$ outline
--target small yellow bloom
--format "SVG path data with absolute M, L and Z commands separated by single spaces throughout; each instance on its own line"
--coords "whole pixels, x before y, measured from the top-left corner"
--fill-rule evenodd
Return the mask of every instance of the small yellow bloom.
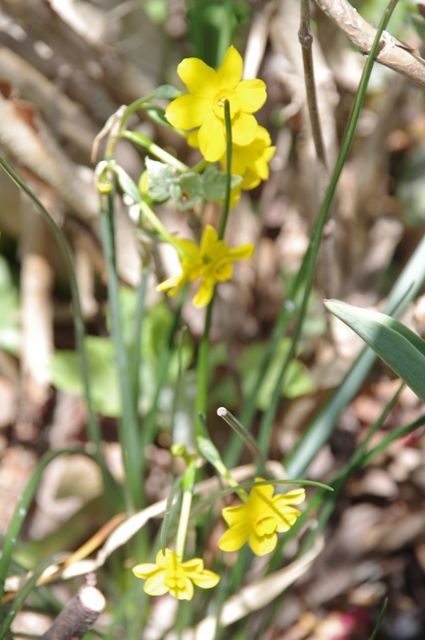
M 188 89 L 189 93 L 177 98 L 170 103 L 165 114 L 168 121 L 175 127 L 183 130 L 198 129 L 198 143 L 201 152 L 208 162 L 214 162 L 220 159 L 225 152 L 226 142 L 224 112 L 224 101 L 229 100 L 232 131 L 232 138 L 235 144 L 242 145 L 250 144 L 254 139 L 258 130 L 258 123 L 252 114 L 261 108 L 266 99 L 266 87 L 264 82 L 258 79 L 242 80 L 243 60 L 237 50 L 232 46 L 227 50 L 222 64 L 217 71 L 213 69 L 197 58 L 186 58 L 178 65 L 177 73 Z
M 297 489 L 287 493 L 274 495 L 274 488 L 272 484 L 265 484 L 253 488 L 246 502 L 239 505 L 225 508 L 222 513 L 224 519 L 229 526 L 228 530 L 222 535 L 218 543 L 219 548 L 227 552 L 239 550 L 247 541 L 252 551 L 257 555 L 261 556 L 273 551 L 277 543 L 277 533 L 288 531 L 293 526 L 300 514 L 299 510 L 291 506 L 303 502 L 305 498 L 305 489 Z M 262 482 L 263 478 L 256 478 L 256 482 Z
M 249 144 L 244 146 L 237 145 L 233 145 L 232 152 L 232 174 L 241 176 L 243 179 L 238 188 L 247 190 L 252 189 L 259 185 L 261 181 L 268 179 L 269 175 L 269 170 L 268 163 L 275 153 L 276 147 L 271 146 L 271 139 L 267 130 L 263 127 L 259 126 L 257 134 L 253 141 Z M 225 171 L 226 169 L 226 156 L 224 155 L 220 161 Z
M 179 600 L 191 600 L 194 593 L 194 585 L 205 589 L 214 588 L 221 578 L 214 572 L 204 569 L 204 564 L 202 558 L 195 558 L 182 562 L 178 554 L 168 548 L 157 552 L 156 562 L 136 565 L 133 569 L 134 576 L 146 580 L 144 590 L 148 595 L 157 596 L 163 595 L 168 592 Z
M 178 240 L 176 244 L 179 250 L 182 273 L 170 278 L 158 285 L 157 290 L 166 293 L 171 296 L 175 295 L 181 288 L 185 282 L 190 281 L 200 280 L 199 288 L 193 300 L 193 304 L 197 307 L 206 306 L 211 300 L 216 284 L 230 279 L 233 273 L 233 261 L 249 258 L 254 250 L 254 244 L 248 243 L 231 249 L 223 240 L 220 240 L 214 227 L 207 225 L 204 230 L 199 248 L 196 243 L 191 240 Z

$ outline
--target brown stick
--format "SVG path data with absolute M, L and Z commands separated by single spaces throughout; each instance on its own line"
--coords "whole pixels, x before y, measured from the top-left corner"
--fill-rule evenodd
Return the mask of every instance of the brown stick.
M 317 5 L 347 36 L 356 47 L 366 54 L 370 51 L 377 30 L 360 16 L 355 8 L 351 6 L 348 0 L 315 0 Z M 385 30 L 381 39 L 381 47 L 377 55 L 377 61 L 402 74 L 421 86 L 425 86 L 425 61 L 408 47 L 389 34 Z
M 300 28 L 299 26 L 298 36 L 302 51 L 307 104 L 311 126 L 313 139 L 317 156 L 326 168 L 327 165 L 319 114 L 317 100 L 312 49 L 313 39 L 310 26 L 310 13 L 309 4 L 310 0 L 302 0 L 301 5 Z
M 96 588 L 92 586 L 83 586 L 77 595 L 73 597 L 55 620 L 49 630 L 42 635 L 40 640 L 70 640 L 76 638 L 81 638 L 92 626 L 105 607 L 105 599 L 101 592 Z

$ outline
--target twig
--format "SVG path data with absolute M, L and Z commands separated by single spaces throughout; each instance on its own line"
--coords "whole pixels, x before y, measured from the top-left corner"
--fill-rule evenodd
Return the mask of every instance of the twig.
M 347 36 L 356 47 L 366 54 L 370 51 L 377 30 L 360 16 L 355 8 L 346 0 L 315 0 L 317 5 Z M 425 61 L 408 47 L 386 32 L 383 32 L 380 42 L 380 48 L 376 57 L 377 61 L 402 74 L 421 86 L 425 86 Z
M 41 640 L 68 640 L 82 637 L 93 625 L 96 620 L 105 607 L 105 599 L 102 593 L 94 586 L 83 586 L 77 595 L 72 598 L 55 620 L 50 628 L 41 636 Z
M 301 4 L 300 25 L 298 33 L 298 37 L 302 48 L 302 52 L 307 103 L 311 126 L 313 139 L 317 156 L 324 166 L 327 166 L 321 126 L 320 121 L 317 100 L 312 49 L 313 38 L 310 27 L 310 15 L 309 0 L 302 0 Z

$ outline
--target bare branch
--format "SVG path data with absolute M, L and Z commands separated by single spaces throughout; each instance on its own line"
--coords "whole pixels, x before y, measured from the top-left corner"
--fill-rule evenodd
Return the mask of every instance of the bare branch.
M 48 631 L 44 633 L 41 640 L 70 640 L 76 638 L 81 638 L 92 626 L 105 607 L 105 599 L 101 592 L 96 588 L 92 586 L 85 586 L 80 589 L 78 594 L 71 599 L 56 619 Z
M 347 36 L 356 47 L 366 54 L 370 51 L 375 34 L 377 30 L 360 16 L 355 8 L 346 0 L 315 0 L 317 5 Z M 380 49 L 377 56 L 377 61 L 402 74 L 421 86 L 425 86 L 425 61 L 408 47 L 385 31 L 382 36 Z

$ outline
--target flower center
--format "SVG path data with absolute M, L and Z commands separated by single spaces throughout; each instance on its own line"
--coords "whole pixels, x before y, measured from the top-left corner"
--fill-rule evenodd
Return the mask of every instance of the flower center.
M 232 120 L 240 110 L 239 102 L 234 92 L 227 90 L 222 90 L 215 96 L 214 101 L 213 107 L 215 115 L 220 118 L 224 120 L 224 105 L 226 100 L 230 101 L 229 102 L 230 108 L 230 116 Z
M 254 526 L 256 534 L 259 536 L 263 536 L 272 534 L 276 531 L 277 525 L 275 518 L 270 516 L 266 516 L 261 518 L 256 521 Z

